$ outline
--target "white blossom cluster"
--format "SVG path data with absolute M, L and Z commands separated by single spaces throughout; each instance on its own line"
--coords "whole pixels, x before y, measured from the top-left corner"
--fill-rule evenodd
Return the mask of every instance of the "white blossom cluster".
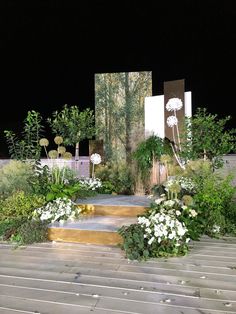
M 171 186 L 175 184 L 179 184 L 181 188 L 189 192 L 193 192 L 195 188 L 195 184 L 194 183 L 191 179 L 192 178 L 183 177 L 179 177 L 181 178 L 169 179 L 169 180 L 165 182 L 165 190 L 168 191 L 171 187 Z
M 178 120 L 177 117 L 172 115 L 173 116 L 168 116 L 167 121 L 167 125 L 170 127 L 172 127 L 178 124 Z
M 166 106 L 167 111 L 176 111 L 180 110 L 183 106 L 182 100 L 179 98 L 170 98 L 167 103 Z
M 101 155 L 97 153 L 95 153 L 91 155 L 90 160 L 94 165 L 102 163 L 101 162 Z
M 79 180 L 79 182 L 82 186 L 88 190 L 92 190 L 94 191 L 102 186 L 102 183 L 100 179 L 98 178 L 83 178 Z
M 179 221 L 174 215 L 167 214 L 163 212 L 159 212 L 149 216 L 148 218 L 142 216 L 138 218 L 138 222 L 144 230 L 144 238 L 148 238 L 148 244 L 151 245 L 156 240 L 159 244 L 164 240 L 168 239 L 174 242 L 175 246 L 179 246 L 182 239 L 187 231 L 187 229 L 184 224 Z
M 220 226 L 219 226 L 215 224 L 214 226 L 213 224 L 213 227 L 212 232 L 215 233 L 219 233 L 220 231 Z
M 170 190 L 173 185 L 178 184 L 179 184 L 178 180 L 176 179 L 171 179 L 173 178 L 170 179 L 164 183 L 165 190 L 168 191 Z
M 51 222 L 59 221 L 60 222 L 67 220 L 71 220 L 73 221 L 79 214 L 81 210 L 78 206 L 75 206 L 75 202 L 74 204 L 70 199 L 64 198 L 58 198 L 50 202 L 49 202 L 43 207 L 39 208 L 35 210 L 34 215 L 35 216 L 39 217 L 40 220 L 45 221 L 43 220 L 48 220 Z
M 180 177 L 178 180 L 179 183 L 182 189 L 183 189 L 190 192 L 194 191 L 195 187 L 195 185 L 191 178 L 184 177 Z

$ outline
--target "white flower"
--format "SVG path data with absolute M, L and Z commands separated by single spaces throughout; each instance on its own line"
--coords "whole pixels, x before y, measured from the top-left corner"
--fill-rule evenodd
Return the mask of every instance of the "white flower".
M 155 237 L 152 237 L 148 242 L 148 243 L 150 246 L 155 239 Z
M 35 210 L 35 214 L 39 217 L 39 219 L 43 221 L 46 220 L 50 220 L 51 222 L 60 221 L 58 222 L 67 220 L 71 218 L 75 219 L 75 216 L 79 214 L 79 210 L 71 200 L 66 198 L 58 198 L 46 204 L 46 206 L 39 208 Z
M 176 216 L 180 216 L 181 214 L 182 213 L 178 210 L 176 210 Z
M 175 231 L 172 231 L 172 233 L 170 233 L 168 237 L 169 239 L 173 239 L 176 235 Z
M 98 178 L 81 178 L 79 181 L 80 184 L 85 188 L 89 190 L 93 190 L 93 191 L 102 186 L 102 183 L 100 179 Z
M 150 234 L 151 234 L 152 230 L 150 228 L 146 228 L 145 231 Z
M 176 111 L 180 110 L 183 106 L 182 100 L 179 98 L 170 98 L 167 103 L 166 106 L 167 111 Z
M 182 236 L 186 233 L 187 229 L 183 227 L 181 223 L 180 223 L 179 227 L 178 225 L 177 234 L 180 236 Z
M 199 214 L 193 209 L 192 208 L 189 212 L 189 216 L 191 217 L 195 217 Z
M 91 155 L 90 159 L 92 163 L 96 165 L 96 164 L 100 164 L 101 162 L 101 155 L 97 153 L 95 153 Z
M 175 202 L 174 200 L 168 200 L 164 202 L 164 205 L 170 207 L 174 206 Z
M 173 116 L 169 116 L 167 119 L 167 124 L 169 127 L 173 127 L 173 126 L 178 124 L 178 120 L 177 117 Z
M 220 229 L 220 226 L 216 225 L 214 225 L 212 231 L 212 232 L 217 233 L 219 233 Z
M 161 203 L 163 200 L 162 198 L 159 198 L 155 200 L 155 202 L 157 205 Z
M 181 188 L 186 190 L 189 191 L 193 191 L 195 187 L 195 185 L 193 181 L 192 182 L 191 178 L 184 177 L 180 177 L 179 182 L 181 186 Z

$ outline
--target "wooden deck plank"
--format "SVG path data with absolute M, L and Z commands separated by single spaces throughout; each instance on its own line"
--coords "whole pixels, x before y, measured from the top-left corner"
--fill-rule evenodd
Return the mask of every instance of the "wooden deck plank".
M 82 295 L 75 293 L 62 292 L 50 290 L 40 289 L 35 289 L 28 287 L 22 287 L 2 285 L 0 286 L 1 290 L 0 295 L 5 296 L 12 296 L 12 297 L 28 299 L 43 301 L 48 301 L 58 303 L 69 304 L 80 305 L 90 307 L 94 307 L 97 302 L 97 299 L 90 295 Z
M 192 266 L 206 267 L 219 268 L 221 272 L 221 268 L 226 269 L 234 269 L 236 265 L 236 260 L 229 261 L 228 259 L 224 261 L 219 261 L 214 258 L 202 259 L 197 260 L 190 255 L 185 256 L 176 258 L 172 257 L 167 259 L 163 258 L 155 259 L 151 259 L 145 262 L 130 261 L 124 258 L 121 252 L 119 257 L 116 256 L 114 257 L 109 254 L 96 254 L 96 261 L 98 262 L 116 264 L 119 262 L 120 265 L 138 265 L 140 266 L 145 265 L 145 267 L 160 267 L 168 265 L 176 265 L 177 268 L 183 265 Z M 8 250 L 5 247 L 4 257 L 13 255 L 18 258 L 19 256 L 31 258 L 35 258 L 39 257 L 43 258 L 49 262 L 57 260 L 61 260 L 69 262 L 80 261 L 85 261 L 89 260 L 94 259 L 94 251 L 81 251 L 77 251 L 77 254 L 71 254 L 68 249 L 67 253 L 59 254 L 54 251 L 53 252 L 49 251 L 44 252 L 33 250 L 31 250 L 31 253 L 27 250 L 22 249 Z
M 48 242 L 36 243 L 29 245 L 31 246 L 21 245 L 20 248 L 25 249 L 29 249 L 33 250 L 34 249 L 39 251 L 41 247 L 44 250 L 52 250 L 52 248 L 57 248 L 55 249 L 60 250 L 71 251 L 69 250 L 76 251 L 84 250 L 89 251 L 93 251 L 114 252 L 120 252 L 120 248 L 118 246 L 110 245 L 112 246 L 106 245 L 107 246 L 95 244 L 97 245 L 86 243 L 80 243 L 78 246 L 78 243 L 68 242 L 69 243 L 52 241 L 46 241 Z M 4 242 L 0 242 L 0 249 L 3 248 L 10 248 L 14 249 L 16 247 L 15 244 Z
M 204 310 L 215 310 L 224 311 L 229 302 L 225 300 L 212 300 L 200 297 L 189 297 L 170 294 L 154 293 L 139 291 L 137 296 L 137 292 L 126 291 L 122 294 L 117 293 L 115 297 L 111 296 L 112 292 L 107 290 L 107 296 L 102 294 L 103 290 L 98 290 L 94 295 L 89 288 L 85 293 L 79 293 L 80 290 L 73 292 L 52 290 L 18 286 L 1 285 L 3 295 L 32 300 L 44 301 L 74 305 L 81 305 L 93 308 L 94 307 L 105 309 L 107 310 L 112 309 L 127 311 L 131 309 L 135 312 L 147 313 L 144 311 L 153 312 L 158 309 L 160 304 L 165 303 L 169 306 L 192 308 L 192 309 L 196 308 Z M 236 312 L 236 301 L 230 301 L 230 312 Z
M 29 311 L 23 311 L 15 309 L 11 309 L 3 307 L 0 307 L 0 314 L 18 314 L 16 313 L 21 314 L 35 314 L 35 312 Z
M 67 313 L 74 314 L 89 314 L 93 313 L 98 314 L 130 314 L 130 312 L 121 311 L 117 311 L 109 309 L 109 310 L 102 309 L 102 310 L 91 307 L 79 305 L 65 304 L 61 302 L 55 303 L 57 302 L 47 301 L 35 300 L 27 298 L 21 298 L 3 295 L 0 295 L 0 308 L 3 307 L 19 311 L 28 311 L 25 313 L 52 314 L 63 314 Z
M 69 280 L 75 282 L 83 283 L 98 284 L 102 285 L 108 282 L 112 282 L 113 285 L 137 285 L 146 289 L 146 287 L 153 287 L 154 290 L 159 288 L 157 285 L 157 288 L 154 284 L 173 285 L 204 288 L 208 287 L 213 289 L 224 290 L 228 290 L 235 291 L 236 286 L 234 282 L 223 281 L 215 280 L 207 278 L 191 278 L 188 276 L 177 277 L 179 276 L 162 275 L 156 276 L 153 280 L 151 276 L 132 274 L 130 275 L 126 274 L 122 278 L 121 274 L 114 274 L 101 273 L 81 272 L 77 273 L 61 272 L 57 271 L 57 269 L 46 271 L 47 270 L 30 269 L 23 267 L 22 269 L 19 267 L 15 268 L 9 267 L 0 267 L 0 274 L 5 275 L 26 276 L 36 278 L 64 280 Z
M 16 257 L 18 262 L 23 261 L 24 263 L 26 256 L 27 256 L 27 262 L 38 263 L 43 263 L 52 264 L 60 266 L 66 265 L 72 267 L 79 267 L 83 266 L 85 261 L 95 267 L 102 265 L 100 264 L 106 265 L 107 268 L 115 270 L 122 266 L 127 266 L 135 271 L 143 272 L 147 273 L 148 272 L 152 273 L 157 269 L 181 270 L 202 272 L 203 271 L 206 273 L 218 273 L 219 271 L 227 275 L 236 275 L 236 263 L 232 263 L 233 266 L 231 268 L 228 264 L 220 267 L 214 266 L 208 266 L 203 264 L 181 263 L 171 263 L 167 260 L 166 262 L 150 263 L 144 263 L 146 262 L 138 263 L 127 263 L 127 260 L 123 260 L 118 262 L 116 259 L 111 260 L 102 258 L 102 260 L 91 261 L 92 255 L 85 257 L 78 257 L 75 259 L 71 260 L 67 258 L 65 259 L 57 256 L 57 260 L 47 256 L 42 257 L 42 255 L 34 253 L 34 256 L 28 256 L 23 252 L 19 251 L 19 252 L 14 251 L 0 256 L 0 261 L 9 262 L 15 261 Z M 90 262 L 86 261 L 90 260 Z
M 50 291 L 59 291 L 67 293 L 74 293 L 82 295 L 95 295 L 99 293 L 101 296 L 130 299 L 142 301 L 154 301 L 157 295 L 169 294 L 173 296 L 192 297 L 192 298 L 201 297 L 207 299 L 230 301 L 235 301 L 236 291 L 219 290 L 206 288 L 194 288 L 160 284 L 158 290 L 156 285 L 155 290 L 151 291 L 144 289 L 141 290 L 139 287 L 133 288 L 115 287 L 111 285 L 84 284 L 71 282 L 62 282 L 50 280 L 35 280 L 35 278 L 24 278 L 10 277 L 0 277 L 0 291 L 4 291 L 4 286 L 20 287 L 24 287 L 38 289 L 42 289 Z
M 217 239 L 211 240 L 205 237 L 201 242 L 194 242 L 188 256 L 165 259 L 153 259 L 146 262 L 129 261 L 124 257 L 124 253 L 118 247 L 89 245 L 85 244 L 47 243 L 37 244 L 15 249 L 11 245 L 0 244 L 0 312 L 5 310 L 10 314 L 17 311 L 29 313 L 37 311 L 41 313 L 60 314 L 70 310 L 70 314 L 77 313 L 120 313 L 152 314 L 163 313 L 167 314 L 184 313 L 188 314 L 197 313 L 236 313 L 236 257 L 235 248 L 236 242 L 234 238 L 218 241 Z
M 108 265 L 107 263 L 105 268 L 103 263 L 87 262 L 85 266 L 82 262 L 81 266 L 75 266 L 68 264 L 55 264 L 26 262 L 27 261 L 2 260 L 4 261 L 0 261 L 0 267 L 7 267 L 33 269 L 36 267 L 40 270 L 63 272 L 79 273 L 85 275 L 90 275 L 107 277 L 120 278 L 120 277 L 125 278 L 142 280 L 144 276 L 148 280 L 152 281 L 156 280 L 161 276 L 178 276 L 178 278 L 185 277 L 193 279 L 201 278 L 202 279 L 221 281 L 230 282 L 236 282 L 236 274 L 229 274 L 214 272 L 212 273 L 206 272 L 202 269 L 197 271 L 185 270 L 180 270 L 176 271 L 176 269 L 146 268 L 142 267 L 136 269 L 133 267 L 120 265 Z

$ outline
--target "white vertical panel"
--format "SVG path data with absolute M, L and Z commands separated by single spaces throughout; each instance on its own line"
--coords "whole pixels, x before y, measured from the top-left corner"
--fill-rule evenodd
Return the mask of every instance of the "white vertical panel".
M 155 96 L 145 97 L 145 105 L 144 103 L 145 109 L 145 138 L 146 138 L 152 135 L 156 135 L 160 137 L 160 138 L 164 138 L 165 137 L 164 116 L 164 95 L 159 95 L 161 96 Z
M 192 94 L 189 90 L 189 92 L 185 92 L 184 94 L 185 110 L 185 116 L 188 117 L 192 117 Z
M 145 102 L 144 106 L 145 114 L 145 138 L 146 138 L 154 134 L 162 138 L 166 137 L 165 136 L 165 132 L 164 109 L 164 95 L 159 95 L 161 96 L 155 96 L 145 97 Z M 192 95 L 191 91 L 184 93 L 185 112 L 185 116 L 190 117 L 192 117 Z

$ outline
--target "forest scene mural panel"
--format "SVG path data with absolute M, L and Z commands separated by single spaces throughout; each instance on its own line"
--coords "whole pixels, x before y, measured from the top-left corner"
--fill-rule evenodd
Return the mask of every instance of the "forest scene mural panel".
M 129 72 L 107 73 L 101 73 L 95 74 L 95 117 L 98 140 L 103 140 L 104 145 L 105 159 L 106 161 L 121 162 L 126 161 L 128 167 L 131 163 L 131 154 L 135 149 L 138 143 L 144 139 L 145 132 L 144 129 L 144 101 L 146 96 L 152 96 L 152 72 L 148 71 L 144 71 L 140 72 Z

